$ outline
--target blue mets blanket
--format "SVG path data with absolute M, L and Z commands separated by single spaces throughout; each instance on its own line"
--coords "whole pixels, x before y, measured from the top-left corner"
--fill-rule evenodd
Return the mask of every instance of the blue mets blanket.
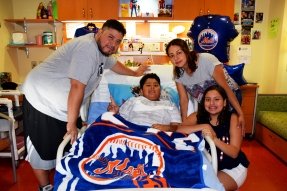
M 106 117 L 100 116 L 73 145 L 69 153 L 57 164 L 54 182 L 55 190 L 93 190 L 123 188 L 149 188 L 153 187 L 160 188 L 203 188 L 207 186 L 204 183 L 202 169 L 202 153 L 199 148 L 202 141 L 201 135 L 192 134 L 188 135 L 177 133 L 165 132 L 144 126 L 136 125 L 127 121 L 118 115 L 114 115 L 111 113 L 105 113 Z

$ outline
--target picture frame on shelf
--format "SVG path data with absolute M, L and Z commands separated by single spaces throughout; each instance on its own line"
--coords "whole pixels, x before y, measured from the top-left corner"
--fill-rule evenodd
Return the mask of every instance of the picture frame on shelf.
M 142 18 L 149 17 L 147 18 L 167 17 L 172 17 L 173 7 L 173 0 L 119 0 L 119 17 L 130 18 Z

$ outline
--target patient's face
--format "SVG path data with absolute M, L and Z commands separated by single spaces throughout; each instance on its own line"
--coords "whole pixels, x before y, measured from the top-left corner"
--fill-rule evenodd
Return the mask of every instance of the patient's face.
M 161 88 L 159 83 L 158 83 L 156 79 L 150 78 L 148 78 L 144 84 L 143 87 L 144 88 L 140 90 L 141 95 L 152 101 L 158 101 L 160 97 Z

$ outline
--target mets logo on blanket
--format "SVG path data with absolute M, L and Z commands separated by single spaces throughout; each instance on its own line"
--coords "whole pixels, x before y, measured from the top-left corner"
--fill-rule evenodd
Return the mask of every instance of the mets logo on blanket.
M 120 133 L 116 133 L 105 138 L 97 148 L 93 155 L 88 158 L 83 159 L 79 164 L 80 174 L 88 181 L 95 184 L 104 185 L 116 183 L 116 181 L 125 180 L 130 180 L 135 187 L 167 187 L 166 179 L 164 178 L 162 174 L 165 168 L 165 165 L 162 152 L 159 146 L 147 139 L 140 137 L 131 136 Z
M 214 30 L 210 29 L 205 29 L 201 31 L 198 36 L 198 45 L 204 50 L 211 50 L 216 47 L 216 46 L 218 42 L 218 35 Z

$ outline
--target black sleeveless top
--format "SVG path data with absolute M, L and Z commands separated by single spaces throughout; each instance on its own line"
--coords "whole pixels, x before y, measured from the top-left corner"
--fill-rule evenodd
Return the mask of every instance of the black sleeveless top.
M 239 154 L 238 155 L 235 159 L 230 157 L 224 153 L 220 149 L 216 147 L 217 153 L 218 165 L 218 169 L 219 171 L 225 169 L 231 169 L 236 167 L 240 164 L 247 168 L 249 165 L 249 161 L 244 153 L 240 150 Z M 224 142 L 224 143 L 229 144 L 230 142 L 230 135 L 229 131 L 230 127 L 230 122 L 231 114 L 228 121 L 227 119 L 226 122 L 223 126 L 214 126 L 211 124 L 210 124 L 217 136 L 217 138 Z M 207 145 L 206 143 L 206 148 L 209 152 L 210 150 L 208 143 Z

